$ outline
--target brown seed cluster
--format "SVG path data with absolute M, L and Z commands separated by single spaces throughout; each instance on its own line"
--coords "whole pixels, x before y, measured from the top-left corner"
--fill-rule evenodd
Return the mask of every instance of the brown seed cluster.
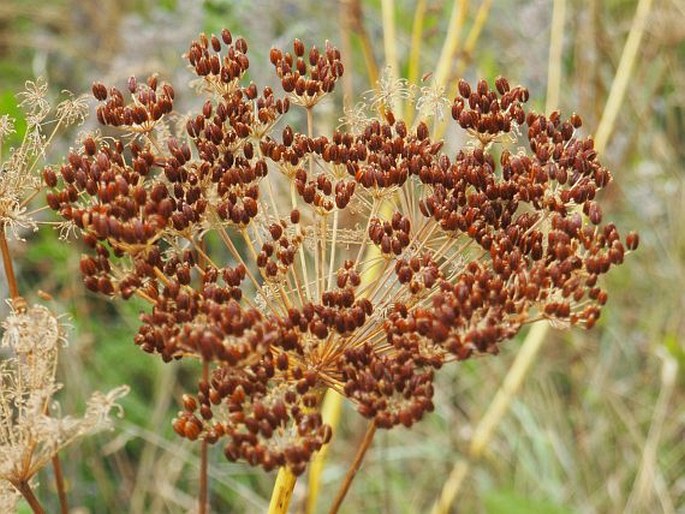
M 148 78 L 147 83 L 143 84 L 139 83 L 135 77 L 130 77 L 127 85 L 132 101 L 127 104 L 121 91 L 115 87 L 108 89 L 101 83 L 93 83 L 92 90 L 95 97 L 102 102 L 96 111 L 98 120 L 101 124 L 116 127 L 123 127 L 130 130 L 143 131 L 149 131 L 166 114 L 170 113 L 173 109 L 173 102 L 175 94 L 173 87 L 165 83 L 158 88 L 158 79 L 154 75 Z
M 273 47 L 270 52 L 270 61 L 274 66 L 283 88 L 288 93 L 292 93 L 301 105 L 313 107 L 324 95 L 333 91 L 337 80 L 343 75 L 344 69 L 339 50 L 326 41 L 324 53 L 322 53 L 313 45 L 307 53 L 304 43 L 296 38 L 293 44 L 293 54 Z
M 394 213 L 390 221 L 382 221 L 377 217 L 371 218 L 369 226 L 369 237 L 374 244 L 378 245 L 384 254 L 389 254 L 400 255 L 404 249 L 408 247 L 410 242 L 410 221 L 398 211 Z
M 223 444 L 226 457 L 270 469 L 286 465 L 298 474 L 332 434 L 320 416 L 320 400 L 329 387 L 352 400 L 360 413 L 383 428 L 412 425 L 433 409 L 433 381 L 436 371 L 448 362 L 497 352 L 499 343 L 514 336 L 526 322 L 541 319 L 589 328 L 595 324 L 608 297 L 599 279 L 639 245 L 636 233 L 622 240 L 614 224 L 605 224 L 596 194 L 611 181 L 611 173 L 599 163 L 591 139 L 578 137 L 581 120 L 575 113 L 568 121 L 556 112 L 546 116 L 526 111 L 527 90 L 498 77 L 493 88 L 481 80 L 473 89 L 463 80 L 452 106 L 453 117 L 475 142 L 449 156 L 422 119 L 410 127 L 385 107 L 380 120 L 373 116 L 352 131 L 313 136 L 313 126 L 279 123 L 294 103 L 309 111 L 332 90 L 343 72 L 339 52 L 328 43 L 322 53 L 295 40 L 292 53 L 273 49 L 270 54 L 285 95 L 242 82 L 249 65 L 246 42 L 225 30 L 218 36 L 201 35 L 190 47 L 186 58 L 202 83 L 206 98 L 198 112 L 185 119 L 185 135 L 159 141 L 154 126 L 167 123 L 174 95 L 171 86 L 129 79 L 130 103 L 119 90 L 94 84 L 100 122 L 124 129 L 112 142 L 87 136 L 80 147 L 68 153 L 59 171 L 44 169 L 50 207 L 80 230 L 89 252 L 80 259 L 85 285 L 92 291 L 125 299 L 135 295 L 150 303 L 134 341 L 144 350 L 165 359 L 195 358 L 210 370 L 196 392 L 185 394 L 174 428 L 181 437 Z
M 202 33 L 198 40 L 192 41 L 186 57 L 194 72 L 200 77 L 206 78 L 209 83 L 222 93 L 231 92 L 231 86 L 236 84 L 247 70 L 249 66 L 249 60 L 247 56 L 247 42 L 242 38 L 237 38 L 234 42 L 231 32 L 227 29 L 223 29 L 219 37 L 213 35 L 209 37 Z M 224 56 L 221 52 L 224 46 L 226 46 Z
M 315 409 L 319 401 L 317 394 L 310 391 L 317 380 L 313 375 L 298 375 L 296 385 L 284 375 L 282 370 L 288 363 L 268 358 L 254 365 L 242 368 L 226 366 L 217 369 L 213 374 L 210 381 L 200 381 L 197 396 L 186 395 L 183 399 L 183 410 L 173 423 L 174 430 L 181 436 L 194 441 L 201 437 L 212 444 L 223 438 L 228 440 L 224 447 L 224 453 L 227 459 L 234 461 L 241 459 L 254 466 L 260 466 L 268 471 L 286 464 L 296 474 L 301 474 L 314 453 L 330 440 L 332 432 L 330 426 L 323 424 L 320 413 Z M 281 386 L 274 390 L 269 384 L 275 381 L 281 382 Z
M 476 89 L 472 90 L 470 86 L 465 80 L 461 79 L 458 84 L 459 95 L 455 100 L 452 106 L 452 116 L 462 128 L 474 132 L 483 141 L 488 141 L 498 134 L 510 132 L 514 124 L 521 125 L 525 122 L 525 112 L 522 105 L 528 101 L 529 95 L 528 90 L 520 86 L 512 88 L 504 77 L 498 77 L 495 82 L 496 90 L 491 90 L 485 80 L 478 81 Z

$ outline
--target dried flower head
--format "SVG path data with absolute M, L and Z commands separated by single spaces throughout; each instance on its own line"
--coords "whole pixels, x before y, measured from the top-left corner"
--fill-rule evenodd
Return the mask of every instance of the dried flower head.
M 35 305 L 25 310 L 13 310 L 3 324 L 4 332 L 1 346 L 9 351 L 11 356 L 0 361 L 0 375 L 2 382 L 0 393 L 0 478 L 14 485 L 26 483 L 62 449 L 75 440 L 108 427 L 110 423 L 109 412 L 119 407 L 115 402 L 129 391 L 126 386 L 116 388 L 105 395 L 94 393 L 88 402 L 85 414 L 80 418 L 70 416 L 60 417 L 53 396 L 61 387 L 55 380 L 58 351 L 64 341 L 61 327 L 56 317 L 46 307 Z
M 83 122 L 88 112 L 88 104 L 86 95 L 75 97 L 69 92 L 62 92 L 68 97 L 59 103 L 54 111 L 54 116 L 50 115 L 52 109 L 48 96 L 48 84 L 42 79 L 25 82 L 25 90 L 17 95 L 27 126 L 21 145 L 4 153 L 3 143 L 9 135 L 15 132 L 14 120 L 7 115 L 0 116 L 0 189 L 0 227 L 6 232 L 10 231 L 16 238 L 20 238 L 20 229 L 36 228 L 36 222 L 28 208 L 31 199 L 45 187 L 39 172 L 40 166 L 46 158 L 48 149 L 58 131 L 66 126 Z
M 611 173 L 599 163 L 591 139 L 578 136 L 579 116 L 541 115 L 525 110 L 528 91 L 499 77 L 494 84 L 459 82 L 459 95 L 451 104 L 452 116 L 476 142 L 449 156 L 421 119 L 411 127 L 391 111 L 396 95 L 404 95 L 405 85 L 386 81 L 372 108 L 383 106 L 383 120 L 352 115 L 353 130 L 315 136 L 310 115 L 306 131 L 284 123 L 275 128 L 294 103 L 310 110 L 332 91 L 343 72 L 339 52 L 327 42 L 323 53 L 296 40 L 292 52 L 273 48 L 270 56 L 286 96 L 241 81 L 249 65 L 246 42 L 224 30 L 220 36 L 202 36 L 190 46 L 186 59 L 206 86 L 202 111 L 186 118 L 185 137 L 158 142 L 148 123 L 163 123 L 172 106 L 173 88 L 165 85 L 160 96 L 154 77 L 144 87 L 129 79 L 133 103 L 125 104 L 121 94 L 98 83 L 94 88 L 101 123 L 123 126 L 127 132 L 112 142 L 88 138 L 66 158 L 59 171 L 45 170 L 49 206 L 78 227 L 91 252 L 80 260 L 86 286 L 93 291 L 125 299 L 137 294 L 152 304 L 135 338 L 136 345 L 167 360 L 194 357 L 210 367 L 209 378 L 198 381 L 198 391 L 183 396 L 183 408 L 172 426 L 181 437 L 223 443 L 225 456 L 269 469 L 285 465 L 300 474 L 312 456 L 332 435 L 318 407 L 324 390 L 333 389 L 353 401 L 360 413 L 383 428 L 412 425 L 433 409 L 433 376 L 442 365 L 478 354 L 492 354 L 527 323 L 541 319 L 591 328 L 608 298 L 598 279 L 638 246 L 635 234 L 622 241 L 614 224 L 604 224 L 596 194 L 611 181 Z M 420 107 L 439 112 L 440 92 L 429 90 Z M 523 132 L 529 151 L 507 143 Z

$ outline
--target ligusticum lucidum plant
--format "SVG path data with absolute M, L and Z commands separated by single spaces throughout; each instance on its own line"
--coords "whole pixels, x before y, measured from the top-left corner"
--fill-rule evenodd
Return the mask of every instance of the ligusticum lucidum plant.
M 319 413 L 322 394 L 330 388 L 349 399 L 378 429 L 412 425 L 433 409 L 433 376 L 443 365 L 479 354 L 497 354 L 498 345 L 537 319 L 591 329 L 608 297 L 598 280 L 639 244 L 635 233 L 622 240 L 614 224 L 605 224 L 595 195 L 613 179 L 610 172 L 598 162 L 592 139 L 579 137 L 580 116 L 540 115 L 526 109 L 529 91 L 500 77 L 492 84 L 459 82 L 459 96 L 448 102 L 452 117 L 471 142 L 450 156 L 431 134 L 429 96 L 418 102 L 416 121 L 408 125 L 393 108 L 392 91 L 380 90 L 364 115 L 358 110 L 329 135 L 316 132 L 315 108 L 333 92 L 344 71 L 339 51 L 328 42 L 321 50 L 296 40 L 289 52 L 273 48 L 269 55 L 283 92 L 243 81 L 249 65 L 246 41 L 224 29 L 219 36 L 200 35 L 185 54 L 199 91 L 206 98 L 200 111 L 183 117 L 174 113 L 175 89 L 154 76 L 142 82 L 131 76 L 126 91 L 94 83 L 99 123 L 119 130 L 115 136 L 89 135 L 69 153 L 61 167 L 44 169 L 49 205 L 79 231 L 90 252 L 80 261 L 86 287 L 94 292 L 125 299 L 136 296 L 149 301 L 134 343 L 165 360 L 196 358 L 205 370 L 196 391 L 185 395 L 173 428 L 181 437 L 221 445 L 227 458 L 267 469 L 286 466 L 299 475 L 333 432 Z M 288 124 L 288 113 L 301 108 L 307 128 Z

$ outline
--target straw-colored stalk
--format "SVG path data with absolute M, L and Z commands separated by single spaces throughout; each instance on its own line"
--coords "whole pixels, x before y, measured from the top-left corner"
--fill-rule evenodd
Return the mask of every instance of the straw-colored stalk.
M 292 497 L 293 490 L 297 480 L 297 478 L 287 466 L 279 468 L 279 469 L 273 489 L 269 507 L 268 514 L 286 514 Z
M 330 442 L 321 448 L 314 458 L 310 465 L 306 511 L 307 514 L 315 514 L 320 490 L 321 476 L 330 446 Z M 325 394 L 322 407 L 322 417 L 323 421 L 332 427 L 334 431 L 338 426 L 341 415 L 343 404 L 343 396 L 330 388 Z

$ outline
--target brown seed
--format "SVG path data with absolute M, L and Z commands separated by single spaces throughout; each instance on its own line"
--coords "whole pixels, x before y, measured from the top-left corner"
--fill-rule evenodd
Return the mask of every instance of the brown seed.
M 637 249 L 639 245 L 639 235 L 635 232 L 631 232 L 627 235 L 626 240 L 626 245 L 627 249 L 632 251 Z
M 300 39 L 296 38 L 293 44 L 294 52 L 296 56 L 301 57 L 304 55 L 304 51 L 305 51 L 304 45 Z
M 460 79 L 458 83 L 458 89 L 460 94 L 463 98 L 467 99 L 469 98 L 471 94 L 471 90 L 469 85 L 464 79 Z
M 100 101 L 104 101 L 107 97 L 107 89 L 103 84 L 98 82 L 94 82 L 92 86 L 92 91 L 95 98 Z

